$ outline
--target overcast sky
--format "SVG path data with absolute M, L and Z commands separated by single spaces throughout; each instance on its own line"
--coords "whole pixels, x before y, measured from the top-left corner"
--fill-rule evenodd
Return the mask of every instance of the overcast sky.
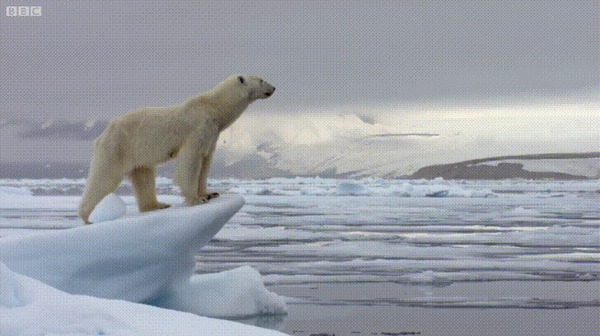
M 2 0 L 2 16 L 0 20 L 0 117 L 82 119 L 93 117 L 108 119 L 140 106 L 180 103 L 192 95 L 207 90 L 231 73 L 252 73 L 261 75 L 277 87 L 277 94 L 267 102 L 260 102 L 259 110 L 292 112 L 325 107 L 418 102 L 504 99 L 517 96 L 556 96 L 598 91 L 600 80 L 600 7 L 596 1 L 459 1 L 127 1 L 37 1 L 30 3 L 42 6 L 42 17 L 5 17 L 5 6 L 30 4 L 25 1 Z

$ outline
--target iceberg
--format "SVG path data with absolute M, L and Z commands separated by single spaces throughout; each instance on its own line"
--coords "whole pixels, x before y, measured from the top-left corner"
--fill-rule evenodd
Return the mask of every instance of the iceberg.
M 279 314 L 286 312 L 284 299 L 266 289 L 257 271 L 247 267 L 218 274 L 204 275 L 194 275 L 196 252 L 209 241 L 244 204 L 242 196 L 229 194 L 213 200 L 207 204 L 192 207 L 178 206 L 169 209 L 119 218 L 115 220 L 63 230 L 0 238 L 0 262 L 5 265 L 4 273 L 14 272 L 34 279 L 54 288 L 65 295 L 81 295 L 113 300 L 121 300 L 137 303 L 142 303 L 216 317 L 240 317 L 264 313 Z M 20 300 L 16 294 L 12 295 L 3 286 L 0 290 L 0 308 L 13 305 Z

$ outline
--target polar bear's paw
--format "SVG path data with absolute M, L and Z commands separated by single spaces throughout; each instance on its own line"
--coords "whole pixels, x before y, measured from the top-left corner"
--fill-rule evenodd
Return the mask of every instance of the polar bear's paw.
M 158 202 L 156 206 L 157 206 L 156 210 L 161 209 L 165 209 L 171 207 L 171 205 L 166 203 Z
M 219 193 L 214 192 L 216 193 L 212 193 L 202 196 L 204 197 L 200 197 L 200 200 L 201 204 L 207 203 L 210 199 L 217 198 L 219 195 Z
M 151 205 L 148 205 L 141 207 L 140 211 L 143 212 L 145 212 L 157 210 L 169 208 L 171 205 L 165 203 L 159 202 L 157 202 Z
M 210 194 L 205 194 L 201 196 L 192 198 L 186 198 L 186 203 L 191 206 L 208 203 L 209 200 L 217 197 L 220 195 L 217 193 L 208 193 Z

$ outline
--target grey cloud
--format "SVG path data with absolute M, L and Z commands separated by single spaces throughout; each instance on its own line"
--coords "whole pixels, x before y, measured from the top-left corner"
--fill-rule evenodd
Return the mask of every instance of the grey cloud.
M 600 82 L 600 10 L 595 1 L 548 1 L 507 0 L 497 1 L 211 1 L 204 2 L 174 1 L 165 2 L 105 1 L 100 2 L 42 1 L 43 18 L 0 20 L 0 55 L 5 69 L 0 74 L 0 116 L 81 119 L 92 117 L 108 119 L 140 106 L 175 104 L 210 88 L 230 73 L 249 72 L 262 75 L 279 88 L 277 96 L 256 108 L 272 111 L 299 109 L 304 106 L 336 106 L 355 103 L 378 103 L 509 96 L 516 94 L 555 95 L 597 87 Z
M 34 123 L 27 124 L 19 135 L 23 139 L 57 139 L 88 140 L 92 140 L 98 137 L 103 131 L 109 122 L 103 121 L 93 122 L 93 124 L 86 124 L 86 122 L 55 121 L 44 124 Z
M 13 127 L 17 129 L 13 131 L 19 139 L 27 140 L 28 139 L 39 139 L 52 141 L 52 139 L 68 139 L 80 141 L 89 141 L 97 138 L 108 125 L 108 121 L 74 121 L 60 120 L 39 122 L 19 119 L 11 120 L 9 119 L 0 124 L 0 132 L 2 128 Z

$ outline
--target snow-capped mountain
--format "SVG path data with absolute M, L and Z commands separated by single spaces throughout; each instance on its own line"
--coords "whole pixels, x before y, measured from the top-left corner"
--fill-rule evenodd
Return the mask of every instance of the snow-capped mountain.
M 391 114 L 377 111 L 367 116 L 355 113 L 321 114 L 309 113 L 290 116 L 244 116 L 221 135 L 217 159 L 219 170 L 238 175 L 249 172 L 294 176 L 298 175 L 313 176 L 356 177 L 374 176 L 381 177 L 408 177 L 425 167 L 455 163 L 484 158 L 492 158 L 496 165 L 506 157 L 507 163 L 525 165 L 523 170 L 531 172 L 556 172 L 575 177 L 598 177 L 600 169 L 599 160 L 600 139 L 596 132 L 600 127 L 600 117 L 592 118 L 594 111 L 593 105 L 575 106 L 550 106 L 540 109 L 523 107 L 510 109 L 460 109 L 453 112 L 432 110 Z M 534 177 L 517 169 L 510 173 L 486 171 L 482 177 Z M 530 156 L 530 154 L 573 153 L 547 156 Z M 477 178 L 477 171 L 471 170 L 471 178 Z
M 251 110 L 221 134 L 211 174 L 216 177 L 264 178 L 275 176 L 374 177 L 408 177 L 412 175 L 434 178 L 433 170 L 423 171 L 424 167 L 454 164 L 472 168 L 479 165 L 480 169 L 471 169 L 467 175 L 473 178 L 522 177 L 536 177 L 524 172 L 558 172 L 570 176 L 591 178 L 599 176 L 598 153 L 600 149 L 598 106 L 596 102 L 578 104 L 550 105 L 493 106 L 489 105 L 460 107 L 430 106 L 409 109 L 402 107 L 357 107 L 334 109 L 321 112 L 311 110 L 273 114 Z M 61 169 L 53 163 L 76 165 L 79 171 L 85 170 L 91 156 L 91 141 L 100 134 L 107 125 L 107 121 L 93 119 L 74 122 L 61 120 L 33 122 L 20 120 L 3 119 L 0 128 L 3 149 L 0 153 L 0 163 L 13 165 L 33 163 L 51 165 L 51 169 Z M 561 156 L 539 157 L 531 154 L 573 153 Z M 481 165 L 491 165 L 495 166 L 504 161 L 500 168 L 482 170 Z M 446 174 L 438 176 L 465 178 L 465 174 Z M 482 162 L 472 165 L 471 160 L 490 158 L 487 163 Z M 172 165 L 162 170 L 169 177 Z

